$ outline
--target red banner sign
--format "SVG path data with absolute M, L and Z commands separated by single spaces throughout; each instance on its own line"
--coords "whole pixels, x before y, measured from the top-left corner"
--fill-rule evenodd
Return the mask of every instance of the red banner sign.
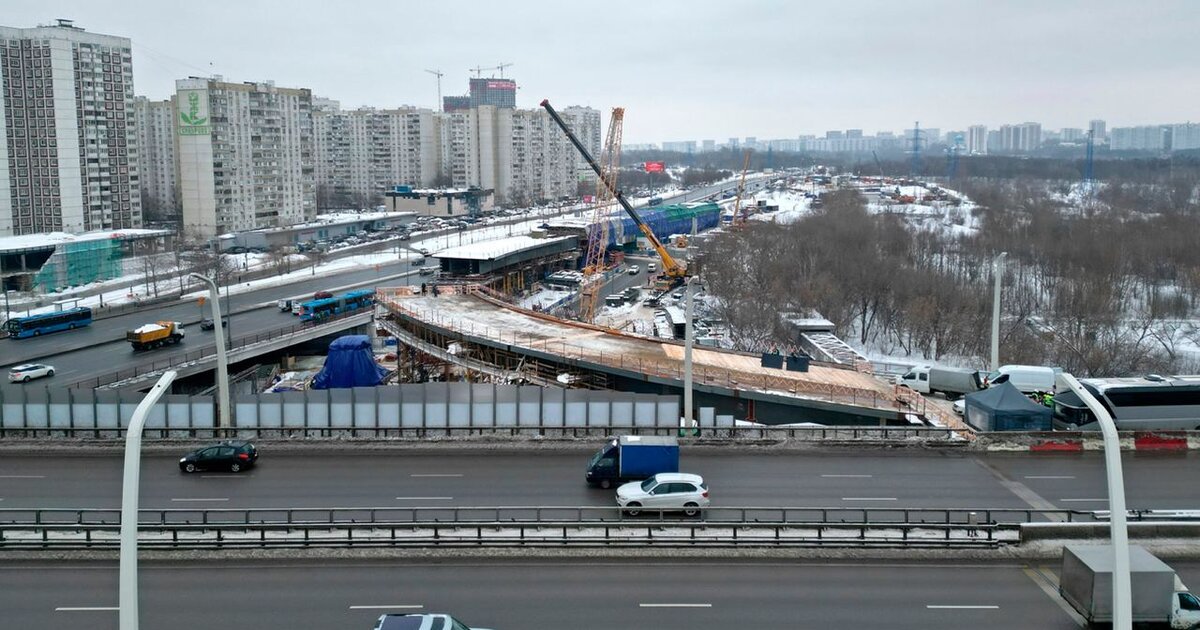
M 660 173 L 665 171 L 665 162 L 646 162 L 644 165 L 644 169 L 646 173 Z

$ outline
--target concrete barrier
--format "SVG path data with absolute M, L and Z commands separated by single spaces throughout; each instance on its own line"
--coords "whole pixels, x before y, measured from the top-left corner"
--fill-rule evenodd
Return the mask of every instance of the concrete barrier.
M 1019 540 L 1021 544 L 1047 540 L 1073 540 L 1106 539 L 1110 537 L 1108 522 L 1096 522 L 1078 523 L 1048 522 L 1046 523 L 1025 523 L 1020 525 Z M 1168 522 L 1128 522 L 1129 538 L 1134 539 L 1177 538 L 1195 538 L 1200 535 L 1200 522 L 1166 521 Z
M 1099 432 L 989 432 L 978 434 L 972 446 L 974 449 L 993 452 L 1070 453 L 1103 451 L 1103 442 Z M 1131 431 L 1118 434 L 1121 451 L 1156 452 L 1184 451 L 1200 449 L 1200 431 Z

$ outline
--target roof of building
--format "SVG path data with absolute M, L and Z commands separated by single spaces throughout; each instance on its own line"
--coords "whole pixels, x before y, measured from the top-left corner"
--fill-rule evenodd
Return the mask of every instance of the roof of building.
M 170 235 L 170 230 L 142 229 L 125 229 L 75 234 L 56 232 L 0 237 L 0 252 L 45 249 L 50 249 L 62 244 L 99 240 L 128 240 Z
M 453 247 L 435 252 L 433 256 L 440 259 L 493 260 L 516 253 L 567 240 L 574 240 L 571 236 L 561 237 L 535 238 L 527 235 L 522 235 Z

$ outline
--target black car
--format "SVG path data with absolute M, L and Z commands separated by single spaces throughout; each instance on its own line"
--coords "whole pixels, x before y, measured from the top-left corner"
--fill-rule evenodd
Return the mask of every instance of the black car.
M 205 318 L 201 320 L 199 327 L 203 331 L 209 331 L 215 328 L 214 320 L 210 318 Z M 222 317 L 222 323 L 223 327 L 228 328 L 228 318 Z
M 226 441 L 190 452 L 179 460 L 180 471 L 190 473 L 202 470 L 227 470 L 233 472 L 239 472 L 254 465 L 258 455 L 256 447 L 252 443 L 245 441 Z

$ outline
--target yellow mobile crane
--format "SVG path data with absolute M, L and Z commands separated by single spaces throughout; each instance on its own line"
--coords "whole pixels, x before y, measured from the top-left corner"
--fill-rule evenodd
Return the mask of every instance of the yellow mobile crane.
M 743 227 L 748 217 L 748 210 L 743 214 L 741 203 L 745 188 L 745 182 L 752 152 L 749 149 L 745 151 L 742 170 L 733 209 L 733 217 L 731 223 L 732 226 L 738 228 Z
M 662 243 L 653 232 L 649 225 L 645 223 L 620 191 L 615 186 L 615 178 L 607 178 L 599 165 L 546 99 L 541 102 L 541 106 L 546 110 L 554 121 L 564 132 L 571 142 L 584 158 L 592 169 L 613 195 L 650 243 L 662 260 L 664 274 L 675 284 L 682 282 L 688 273 L 686 267 L 670 255 Z

